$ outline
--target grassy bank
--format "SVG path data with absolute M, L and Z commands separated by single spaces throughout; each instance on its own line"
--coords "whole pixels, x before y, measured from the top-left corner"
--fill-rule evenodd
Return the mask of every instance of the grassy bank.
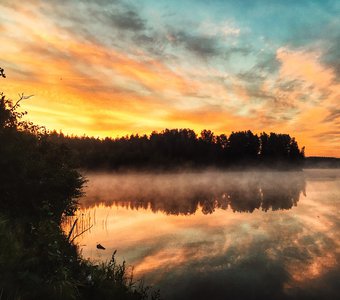
M 130 299 L 158 299 L 157 293 L 151 294 L 148 287 L 144 287 L 140 282 L 134 282 L 132 275 L 126 267 L 125 262 L 118 264 L 114 257 L 108 262 L 96 265 L 89 261 L 85 260 L 80 256 L 76 246 L 69 242 L 67 238 L 58 225 L 52 221 L 45 221 L 34 225 L 27 220 L 27 222 L 13 222 L 4 216 L 0 216 L 0 223 L 0 278 L 0 299 Z
M 139 299 L 158 298 L 158 294 L 151 295 L 148 288 L 134 282 L 132 276 L 127 270 L 125 263 L 117 264 L 114 257 L 107 263 L 96 265 L 82 258 L 77 248 L 63 231 L 61 225 L 64 217 L 74 214 L 78 207 L 77 200 L 82 194 L 82 187 L 85 180 L 75 168 L 70 158 L 68 148 L 64 145 L 56 144 L 49 140 L 46 130 L 29 122 L 22 121 L 22 117 L 27 113 L 19 111 L 20 102 L 25 99 L 24 95 L 15 103 L 0 94 L 0 243 L 0 299 Z M 0 67 L 1 77 L 5 77 L 3 71 Z

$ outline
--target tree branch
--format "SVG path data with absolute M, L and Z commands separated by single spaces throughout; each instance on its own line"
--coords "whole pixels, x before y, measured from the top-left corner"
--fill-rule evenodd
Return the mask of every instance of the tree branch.
M 11 111 L 14 111 L 16 107 L 18 107 L 20 102 L 23 100 L 29 99 L 30 98 L 34 96 L 35 95 L 24 96 L 23 92 L 21 95 L 19 94 L 20 99 L 19 97 L 19 99 L 14 105 L 11 109 Z
M 84 233 L 89 230 L 94 226 L 92 224 L 91 226 L 84 230 L 80 233 L 74 236 L 70 242 L 72 243 L 76 238 L 80 236 Z
M 76 225 L 78 221 L 78 217 L 74 222 L 70 231 L 67 237 L 67 240 L 69 240 Z

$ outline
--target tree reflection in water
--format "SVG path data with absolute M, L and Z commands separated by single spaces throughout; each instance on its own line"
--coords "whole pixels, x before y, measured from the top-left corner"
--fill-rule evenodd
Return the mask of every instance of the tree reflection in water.
M 89 235 L 83 236 L 79 241 L 83 246 L 84 256 L 104 261 L 114 249 L 123 254 L 119 259 L 125 259 L 135 266 L 135 274 L 158 287 L 165 299 L 339 299 L 339 218 L 339 187 L 337 173 L 327 173 L 330 178 L 324 179 L 319 170 L 312 174 L 305 172 L 229 172 L 207 171 L 205 172 L 167 173 L 156 174 L 144 173 L 116 174 L 100 173 L 88 174 L 89 181 L 85 197 L 81 200 L 85 222 L 85 229 L 92 221 L 95 225 Z M 98 253 L 96 249 L 96 242 L 102 242 L 108 250 Z M 306 187 L 309 195 L 300 202 L 301 194 L 305 194 Z
M 154 212 L 160 212 L 173 215 L 192 215 L 200 208 L 204 214 L 211 214 L 217 209 L 230 209 L 235 212 L 253 212 L 256 208 L 264 211 L 273 210 L 287 210 L 297 205 L 301 193 L 305 193 L 306 182 L 302 172 L 230 172 L 226 173 L 216 172 L 203 172 L 201 173 L 189 173 L 153 175 L 144 173 L 120 175 L 99 175 L 93 176 L 94 182 L 90 182 L 86 193 L 86 197 L 82 199 L 81 204 L 85 208 L 100 204 L 108 206 L 114 205 L 134 209 L 150 209 Z

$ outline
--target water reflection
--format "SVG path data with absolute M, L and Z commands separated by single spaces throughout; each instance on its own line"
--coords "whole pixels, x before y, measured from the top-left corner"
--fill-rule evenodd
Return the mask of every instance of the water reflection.
M 192 215 L 200 208 L 204 214 L 211 214 L 217 209 L 225 210 L 229 207 L 233 212 L 253 212 L 256 208 L 264 211 L 273 210 L 287 210 L 297 205 L 301 193 L 305 193 L 306 182 L 302 172 L 288 172 L 284 173 L 276 172 L 260 172 L 226 173 L 208 172 L 202 173 L 168 174 L 164 175 L 140 174 L 118 175 L 97 174 L 95 180 L 91 180 L 87 189 L 86 197 L 80 202 L 85 207 L 92 207 L 99 204 L 110 206 L 114 205 L 134 209 L 150 209 L 154 212 L 160 212 L 173 215 Z
M 92 229 L 77 239 L 85 258 L 108 260 L 114 250 L 118 250 L 117 257 L 119 261 L 125 260 L 134 267 L 134 273 L 137 278 L 144 277 L 146 282 L 160 288 L 163 299 L 338 299 L 340 276 L 340 171 L 322 174 L 317 171 L 300 173 L 289 172 L 285 173 L 220 173 L 212 171 L 203 173 L 169 174 L 90 174 L 86 197 L 81 200 L 83 207 L 79 213 L 84 222 L 79 222 L 85 228 L 92 224 Z M 97 243 L 104 245 L 107 250 L 101 251 L 96 248 Z

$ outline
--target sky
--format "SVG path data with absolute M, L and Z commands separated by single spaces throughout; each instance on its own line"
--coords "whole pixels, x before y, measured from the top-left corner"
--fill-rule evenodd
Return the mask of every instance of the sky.
M 0 67 L 4 68 L 7 78 L 1 81 L 0 90 L 15 101 L 21 93 L 34 96 L 22 103 L 30 120 L 49 129 L 71 134 L 100 137 L 150 133 L 168 128 L 192 128 L 198 133 L 203 129 L 209 129 L 218 134 L 249 129 L 256 133 L 266 132 L 287 133 L 296 138 L 300 147 L 305 146 L 307 156 L 340 156 L 340 1 L 319 0 L 241 0 L 237 1 L 207 0 L 147 0 L 139 1 L 117 0 L 0 0 Z

